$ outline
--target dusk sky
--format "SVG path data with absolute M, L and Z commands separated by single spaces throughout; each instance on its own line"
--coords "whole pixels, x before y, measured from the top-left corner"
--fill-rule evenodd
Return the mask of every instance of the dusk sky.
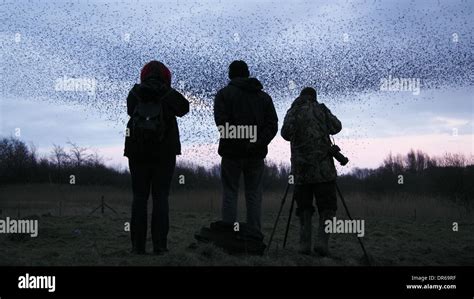
M 412 148 L 422 150 L 431 155 L 441 155 L 446 152 L 473 155 L 474 143 L 473 127 L 474 61 L 474 3 L 469 1 L 289 1 L 285 4 L 280 1 L 132 1 L 130 5 L 123 1 L 4 1 L 0 4 L 3 21 L 0 25 L 1 62 L 0 136 L 13 136 L 20 129 L 20 139 L 36 145 L 41 153 L 47 155 L 53 143 L 65 145 L 68 140 L 97 150 L 109 165 L 125 167 L 128 161 L 123 156 L 123 132 L 127 118 L 125 106 L 128 90 L 137 82 L 140 68 L 151 59 L 161 60 L 172 70 L 174 87 L 184 93 L 191 101 L 191 113 L 179 120 L 184 153 L 177 161 L 190 161 L 199 165 L 209 165 L 220 162 L 217 153 L 217 130 L 213 122 L 212 103 L 214 94 L 227 83 L 227 66 L 234 59 L 245 59 L 250 67 L 251 75 L 261 79 L 265 89 L 273 98 L 281 127 L 286 111 L 303 86 L 315 86 L 319 93 L 319 101 L 324 102 L 343 123 L 343 131 L 334 137 L 350 160 L 346 170 L 356 167 L 377 167 L 390 152 L 405 154 Z M 283 140 L 279 132 L 269 149 L 268 159 L 289 164 L 289 144 Z M 71 78 L 77 85 L 68 87 Z M 401 89 L 396 81 L 406 82 Z

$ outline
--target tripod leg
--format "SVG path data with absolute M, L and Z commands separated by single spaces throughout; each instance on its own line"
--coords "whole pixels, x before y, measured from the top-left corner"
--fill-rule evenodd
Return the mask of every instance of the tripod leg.
M 93 210 L 93 211 L 88 214 L 91 215 L 100 208 L 102 207 L 100 206 L 98 206 L 98 207 Z
M 283 197 L 282 200 L 277 217 L 274 224 L 270 238 L 267 249 L 267 251 L 269 250 L 274 236 L 279 219 L 280 216 L 284 205 L 286 200 L 287 195 L 289 190 L 290 184 L 288 183 Z
M 350 214 L 344 199 L 342 194 L 337 183 L 335 184 L 337 192 L 342 202 L 349 219 L 352 221 L 353 220 Z M 362 249 L 365 257 L 369 266 L 371 266 L 369 258 L 364 245 L 360 237 L 358 235 L 357 238 Z
M 118 213 L 111 207 L 106 203 L 104 202 L 105 207 L 106 207 L 112 211 L 116 214 L 118 215 Z
M 290 225 L 293 212 L 294 205 L 295 201 L 295 197 L 293 195 L 292 202 L 290 208 L 288 220 L 286 228 L 284 240 L 283 247 L 284 249 L 286 246 L 287 238 L 289 230 L 289 227 Z

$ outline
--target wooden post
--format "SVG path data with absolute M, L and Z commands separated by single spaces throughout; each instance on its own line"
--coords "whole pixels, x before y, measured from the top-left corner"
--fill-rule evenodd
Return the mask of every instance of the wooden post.
M 210 218 L 212 219 L 214 215 L 213 204 L 213 197 L 211 196 L 209 196 L 210 202 Z

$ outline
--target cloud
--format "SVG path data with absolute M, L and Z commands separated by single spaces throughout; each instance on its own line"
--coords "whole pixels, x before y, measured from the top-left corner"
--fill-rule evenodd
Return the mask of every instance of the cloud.
M 99 116 L 89 113 L 86 108 L 78 106 L 72 105 L 53 103 L 46 101 L 42 102 L 28 99 L 3 99 L 0 103 L 0 109 L 2 112 L 2 117 L 0 121 L 0 135 L 6 136 L 14 135 L 15 128 L 21 128 L 21 139 L 28 141 L 32 141 L 42 147 L 47 144 L 48 146 L 53 143 L 60 144 L 64 144 L 68 139 L 83 146 L 105 146 L 109 144 L 115 144 L 122 142 L 123 138 L 120 134 L 121 129 L 106 121 Z
M 343 131 L 336 136 L 336 141 L 351 161 L 348 166 L 340 169 L 345 171 L 353 167 L 378 167 L 389 152 L 404 154 L 413 148 L 422 150 L 431 155 L 440 155 L 446 152 L 459 152 L 468 155 L 472 152 L 473 133 L 470 118 L 472 107 L 469 96 L 472 88 L 460 91 L 452 90 L 439 91 L 431 95 L 427 90 L 417 101 L 405 100 L 402 95 L 392 95 L 382 101 L 379 94 L 372 95 L 357 102 L 328 102 L 329 107 L 343 122 Z M 64 145 L 68 139 L 82 146 L 98 149 L 108 165 L 118 165 L 128 167 L 127 159 L 123 155 L 124 138 L 121 134 L 122 128 L 83 107 L 28 99 L 2 99 L 0 106 L 2 116 L 0 122 L 2 136 L 13 134 L 14 128 L 19 127 L 22 131 L 21 139 L 27 142 L 34 142 L 40 153 L 48 154 L 53 143 Z M 194 112 L 179 120 L 182 141 L 183 155 L 177 157 L 179 161 L 209 166 L 221 162 L 217 152 L 216 136 L 218 132 L 213 123 L 212 110 L 202 105 L 201 101 L 196 97 L 192 106 Z M 290 164 L 290 145 L 280 137 L 279 133 L 269 146 L 268 160 L 278 163 Z M 193 125 L 193 119 L 200 119 L 206 126 Z M 279 116 L 281 126 L 284 114 L 283 108 Z M 458 136 L 453 136 L 453 127 L 458 129 Z M 203 108 L 204 112 L 192 114 L 198 112 L 197 107 Z M 451 105 L 447 105 L 447 98 L 451 98 Z
M 434 123 L 439 124 L 444 127 L 451 129 L 451 128 L 455 128 L 469 124 L 470 120 L 457 118 L 451 118 L 447 117 L 437 116 L 432 119 Z

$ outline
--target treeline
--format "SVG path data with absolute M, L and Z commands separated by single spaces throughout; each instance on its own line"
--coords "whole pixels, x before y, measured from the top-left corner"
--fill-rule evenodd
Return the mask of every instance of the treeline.
M 472 157 L 468 158 L 460 154 L 453 154 L 447 153 L 440 157 L 431 157 L 421 151 L 416 151 L 412 150 L 405 156 L 389 154 L 381 166 L 375 169 L 367 169 L 355 168 L 350 174 L 339 177 L 340 184 L 347 190 L 359 190 L 368 193 L 408 193 L 430 195 L 442 195 L 457 201 L 472 202 L 474 195 L 474 167 Z
M 468 158 L 459 154 L 446 154 L 440 157 L 431 157 L 420 151 L 411 150 L 406 156 L 389 154 L 381 166 L 375 169 L 355 168 L 351 173 L 338 177 L 338 183 L 345 192 L 360 192 L 377 194 L 402 192 L 429 195 L 443 195 L 455 200 L 459 200 L 472 203 L 474 195 L 474 169 L 472 157 Z M 130 188 L 130 175 L 128 170 L 120 170 L 105 166 L 103 160 L 96 152 L 71 142 L 67 142 L 68 148 L 54 144 L 51 153 L 45 157 L 40 157 L 35 147 L 26 145 L 23 141 L 13 138 L 1 138 L 0 143 L 0 185 L 23 183 L 37 183 L 70 184 L 73 175 L 75 184 L 84 185 L 112 185 L 122 188 Z M 221 189 L 219 165 L 209 168 L 187 164 L 177 164 L 171 190 Z M 283 191 L 287 184 L 290 174 L 289 166 L 267 163 L 263 181 L 265 190 Z
M 39 156 L 34 145 L 28 146 L 21 140 L 9 137 L 0 139 L 0 185 L 22 183 L 38 183 L 69 184 L 73 178 L 75 184 L 88 185 L 129 185 L 129 173 L 121 171 L 105 166 L 101 157 L 87 148 L 81 147 L 74 143 L 68 142 L 69 148 L 68 152 L 64 147 L 58 145 L 54 145 L 49 156 L 43 157 Z
M 119 170 L 105 165 L 102 157 L 89 148 L 79 146 L 72 142 L 67 142 L 67 147 L 53 144 L 53 148 L 47 157 L 38 155 L 36 147 L 32 145 L 29 146 L 19 139 L 10 137 L 0 139 L 0 185 L 13 184 L 36 183 L 67 184 L 73 183 L 79 185 L 111 185 L 122 188 L 130 188 L 130 174 L 128 170 Z M 221 187 L 220 176 L 220 169 L 217 165 L 209 169 L 204 167 L 187 164 L 177 164 L 172 185 L 172 190 L 213 189 Z M 275 165 L 268 165 L 264 177 L 264 188 L 276 188 L 286 183 L 285 177 L 289 176 L 289 171 L 283 167 L 279 167 Z
M 175 177 L 172 184 L 172 190 L 176 189 L 180 190 L 185 189 L 191 190 L 196 189 L 217 189 L 221 188 L 220 171 L 220 165 L 215 165 L 209 169 L 201 166 L 197 166 L 190 164 L 180 164 L 176 166 Z M 275 190 L 279 191 L 285 188 L 288 182 L 288 179 L 290 175 L 290 170 L 288 166 L 271 163 L 267 162 L 265 165 L 265 170 L 263 176 L 263 190 Z M 180 177 L 182 174 L 185 180 L 185 184 L 180 184 Z M 241 178 L 241 185 L 243 182 L 243 175 Z

